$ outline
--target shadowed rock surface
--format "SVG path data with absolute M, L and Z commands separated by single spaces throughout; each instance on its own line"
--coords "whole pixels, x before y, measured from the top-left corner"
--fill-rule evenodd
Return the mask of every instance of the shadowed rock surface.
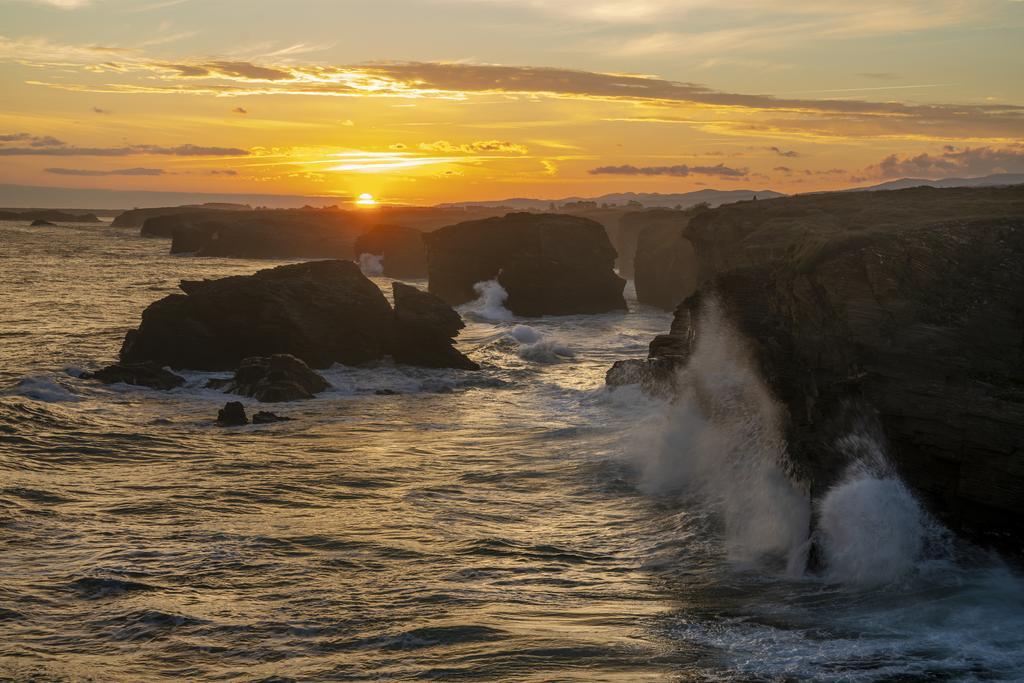
M 211 380 L 207 386 L 221 389 L 225 392 L 254 398 L 261 402 L 282 402 L 312 398 L 316 394 L 332 387 L 329 383 L 301 360 L 289 354 L 278 354 L 268 357 L 255 357 L 243 359 L 233 378 L 226 380 Z
M 106 384 L 122 383 L 153 388 L 163 390 L 169 390 L 185 384 L 185 379 L 168 370 L 158 363 L 147 361 L 134 363 L 116 363 L 95 372 L 86 372 L 81 375 L 81 379 L 96 380 Z
M 218 411 L 217 423 L 221 426 L 241 426 L 249 423 L 243 404 L 239 402 L 227 402 L 223 408 Z
M 393 350 L 393 357 L 397 362 L 426 367 L 452 367 L 478 371 L 480 366 L 452 347 L 453 340 L 465 326 L 460 316 L 439 297 L 407 284 L 394 282 L 392 286 L 395 305 L 396 333 L 396 343 Z
M 180 283 L 184 294 L 173 294 L 151 304 L 143 313 L 140 327 L 127 333 L 121 352 L 122 362 L 152 361 L 175 368 L 206 370 L 233 370 L 249 357 L 291 354 L 313 368 L 323 368 L 335 363 L 358 365 L 394 354 L 410 359 L 395 318 L 403 314 L 401 301 L 397 315 L 379 289 L 351 261 L 315 261 L 262 270 L 252 275 Z M 438 334 L 446 336 L 450 347 L 450 319 L 441 319 Z M 458 353 L 460 368 L 469 361 Z
M 686 229 L 695 246 L 700 289 L 677 308 L 670 333 L 654 339 L 650 362 L 620 362 L 608 373 L 609 384 L 636 382 L 660 388 L 684 362 L 700 332 L 701 314 L 709 300 L 718 302 L 745 338 L 768 386 L 787 408 L 789 449 L 799 473 L 811 483 L 813 496 L 820 496 L 842 475 L 851 457 L 837 447 L 836 439 L 853 429 L 861 412 L 880 423 L 901 476 L 946 523 L 963 532 L 1000 543 L 1024 537 L 1024 187 L 995 189 L 915 190 L 805 197 L 722 207 L 696 217 Z M 834 217 L 824 209 L 845 211 Z
M 612 271 L 616 254 L 603 227 L 594 221 L 568 215 L 513 213 L 503 217 L 459 223 L 424 235 L 427 248 L 430 291 L 452 305 L 458 305 L 477 298 L 473 288 L 475 283 L 496 278 L 509 295 L 504 305 L 516 315 L 531 316 L 598 313 L 626 309 L 622 293 L 625 282 Z
M 404 279 L 418 279 L 427 277 L 426 253 L 422 232 L 413 228 L 393 225 L 380 225 L 359 236 L 355 241 L 353 252 L 357 255 L 368 253 L 382 256 L 383 275 L 393 278 Z

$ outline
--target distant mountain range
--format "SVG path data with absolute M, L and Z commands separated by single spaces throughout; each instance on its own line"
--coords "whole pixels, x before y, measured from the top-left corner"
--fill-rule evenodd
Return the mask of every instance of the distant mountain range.
M 1010 185 L 1024 184 L 1024 174 L 1001 173 L 982 177 L 966 178 L 950 178 L 934 180 L 915 178 L 903 178 L 867 187 L 851 188 L 845 191 L 862 191 L 895 190 L 924 186 L 940 188 L 961 187 L 1005 186 Z
M 576 196 L 557 199 L 515 198 L 487 201 L 476 201 L 449 203 L 438 205 L 442 207 L 505 207 L 522 210 L 545 210 L 553 203 L 558 206 L 580 202 L 594 202 L 599 205 L 604 204 L 623 206 L 634 200 L 647 207 L 672 207 L 679 206 L 686 208 L 704 202 L 712 206 L 717 206 L 722 204 L 749 200 L 755 197 L 766 199 L 785 196 L 784 194 L 769 190 L 733 190 L 725 191 L 710 189 L 706 189 L 692 192 L 664 194 L 660 193 L 611 193 L 593 197 L 582 197 Z

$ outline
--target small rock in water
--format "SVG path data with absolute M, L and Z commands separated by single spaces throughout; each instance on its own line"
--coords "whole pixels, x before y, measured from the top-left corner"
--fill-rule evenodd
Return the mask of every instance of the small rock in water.
M 397 395 L 401 392 L 396 391 L 392 389 L 382 388 L 384 389 L 377 389 L 375 392 L 376 395 Z
M 92 373 L 87 372 L 80 375 L 81 379 L 94 379 L 106 384 L 122 383 L 164 390 L 168 390 L 184 385 L 185 379 L 152 361 L 133 363 L 119 362 Z
M 228 393 L 233 393 L 254 398 L 261 402 L 281 402 L 313 398 L 315 394 L 330 388 L 330 384 L 301 360 L 289 354 L 277 354 L 267 357 L 252 357 L 244 359 L 231 380 L 211 380 L 206 386 L 221 389 Z
M 285 416 L 280 416 L 272 412 L 266 411 L 258 411 L 252 416 L 252 424 L 266 424 L 285 421 L 290 421 L 292 418 Z
M 227 402 L 223 408 L 219 410 L 218 414 L 217 423 L 222 426 L 236 426 L 248 424 L 248 420 L 242 403 L 236 401 L 234 402 Z

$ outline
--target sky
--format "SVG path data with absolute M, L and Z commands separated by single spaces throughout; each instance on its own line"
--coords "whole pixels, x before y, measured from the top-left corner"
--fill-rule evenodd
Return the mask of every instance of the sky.
M 0 183 L 83 188 L 309 195 L 347 199 L 367 192 L 386 202 L 419 204 L 525 196 L 551 198 L 621 192 L 684 192 L 702 189 L 770 189 L 790 193 L 869 185 L 900 177 L 963 177 L 1024 170 L 1024 2 L 1017 0 L 628 0 L 288 0 L 0 0 Z

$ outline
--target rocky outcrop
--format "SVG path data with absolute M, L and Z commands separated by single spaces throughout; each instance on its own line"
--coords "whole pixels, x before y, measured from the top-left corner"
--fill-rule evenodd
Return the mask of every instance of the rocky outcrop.
M 156 217 L 178 214 L 195 213 L 207 213 L 217 211 L 248 211 L 252 208 L 245 204 L 222 203 L 208 203 L 200 205 L 186 205 L 174 207 L 158 207 L 127 210 L 115 217 L 111 224 L 115 228 L 142 228 L 147 220 Z M 167 233 L 166 238 L 171 236 Z
M 419 279 L 427 277 L 426 251 L 423 240 L 423 233 L 417 229 L 393 225 L 380 225 L 361 235 L 355 241 L 353 251 L 357 256 L 366 253 L 382 256 L 383 276 L 400 279 Z
M 168 370 L 158 363 L 147 361 L 130 363 L 117 363 L 96 371 L 83 373 L 80 378 L 90 380 L 96 380 L 106 384 L 112 384 L 121 383 L 146 387 L 163 390 L 168 390 L 184 385 L 186 381 L 180 376 Z
M 150 305 L 143 313 L 141 325 L 127 334 L 120 354 L 123 362 L 152 361 L 175 368 L 190 368 L 200 370 L 234 370 L 246 358 L 290 353 L 312 367 L 323 368 L 335 363 L 358 365 L 404 352 L 397 319 L 403 314 L 401 300 L 395 312 L 379 289 L 351 261 L 315 261 L 262 270 L 253 275 L 180 283 L 184 294 L 173 294 Z M 460 355 L 459 368 L 469 362 Z M 439 334 L 451 331 L 448 325 Z
M 902 477 L 942 520 L 959 531 L 993 542 L 1024 537 L 1024 188 L 935 190 L 926 189 L 789 199 L 756 203 L 775 206 L 726 206 L 695 218 L 686 230 L 694 244 L 700 288 L 677 308 L 671 331 L 652 342 L 651 361 L 618 364 L 608 375 L 609 383 L 639 382 L 656 385 L 671 380 L 701 334 L 702 313 L 713 300 L 742 335 L 767 385 L 786 408 L 786 434 L 794 467 L 818 497 L 844 473 L 852 455 L 838 446 L 838 438 L 858 429 L 867 414 L 881 426 L 890 456 Z
M 242 426 L 248 424 L 249 421 L 242 403 L 236 401 L 226 403 L 224 407 L 218 411 L 217 423 L 221 426 Z
M 620 217 L 616 234 L 615 245 L 618 255 L 616 262 L 616 266 L 620 275 L 628 279 L 633 279 L 635 272 L 634 261 L 636 257 L 640 234 L 646 229 L 651 228 L 664 227 L 681 230 L 685 225 L 686 214 L 681 211 L 663 208 L 640 211 L 632 211 L 624 214 Z
M 220 389 L 227 393 L 232 393 L 253 398 L 261 402 L 283 402 L 313 398 L 318 393 L 329 389 L 331 385 L 301 360 L 289 354 L 278 354 L 268 357 L 254 357 L 244 359 L 236 370 L 233 378 L 226 380 L 211 380 L 207 386 Z
M 516 315 L 531 316 L 598 313 L 626 309 L 622 293 L 625 282 L 612 271 L 616 254 L 602 225 L 590 220 L 567 215 L 515 213 L 502 217 L 459 223 L 424 235 L 427 251 L 430 291 L 452 305 L 458 305 L 477 298 L 472 285 L 482 281 L 497 279 L 509 295 L 504 305 Z
M 395 306 L 396 332 L 396 342 L 391 353 L 397 362 L 424 367 L 451 367 L 477 371 L 480 367 L 453 347 L 453 340 L 465 326 L 460 316 L 439 297 L 404 283 L 394 282 L 392 286 Z

